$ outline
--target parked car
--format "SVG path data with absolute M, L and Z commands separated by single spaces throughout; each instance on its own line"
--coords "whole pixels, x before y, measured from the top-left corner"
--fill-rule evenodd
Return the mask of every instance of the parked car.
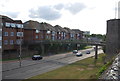
M 78 52 L 78 50 L 73 50 L 73 54 L 79 53 Z
M 39 60 L 43 58 L 42 56 L 38 55 L 33 55 L 32 58 L 32 60 Z
M 90 51 L 86 51 L 86 54 L 90 54 Z
M 82 56 L 82 54 L 83 53 L 80 52 L 76 53 L 76 56 Z

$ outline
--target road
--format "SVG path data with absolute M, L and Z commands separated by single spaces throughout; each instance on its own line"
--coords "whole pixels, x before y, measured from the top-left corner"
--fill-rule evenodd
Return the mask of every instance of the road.
M 19 67 L 19 61 L 15 61 L 3 62 L 2 67 L 2 78 L 5 79 L 26 79 L 36 75 L 44 73 L 55 69 L 69 64 L 72 63 L 76 62 L 76 61 L 84 59 L 89 57 L 94 56 L 95 53 L 94 53 L 93 49 L 88 49 L 88 50 L 92 50 L 91 53 L 92 54 L 85 54 L 85 52 L 86 50 L 81 50 L 80 52 L 84 53 L 82 54 L 84 55 L 80 57 L 76 57 L 74 53 L 73 55 L 72 52 L 67 53 L 63 54 L 54 55 L 50 56 L 43 57 L 43 59 L 42 60 L 38 60 L 34 61 L 33 60 L 29 58 L 30 59 L 26 59 L 22 60 L 22 65 L 23 66 Z M 103 53 L 103 51 L 101 50 L 99 50 L 98 53 Z

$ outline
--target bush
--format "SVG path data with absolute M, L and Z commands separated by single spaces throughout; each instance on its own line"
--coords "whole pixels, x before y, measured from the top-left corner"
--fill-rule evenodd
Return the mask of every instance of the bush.
M 109 62 L 102 67 L 100 69 L 97 74 L 98 78 L 106 69 L 107 71 L 108 67 L 112 64 L 112 60 L 111 62 Z

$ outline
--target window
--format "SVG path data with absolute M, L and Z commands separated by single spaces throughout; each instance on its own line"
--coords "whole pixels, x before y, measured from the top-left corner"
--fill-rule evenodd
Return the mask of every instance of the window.
M 4 40 L 4 44 L 7 45 L 8 44 L 8 40 Z
M 49 39 L 48 35 L 47 34 L 46 39 Z
M 17 27 L 15 25 L 17 24 L 11 23 L 11 27 Z
M 21 28 L 23 28 L 23 24 L 21 24 Z
M 3 23 L 1 23 L 1 26 L 3 26 Z
M 10 40 L 10 45 L 13 45 L 14 41 L 12 40 Z
M 36 33 L 39 33 L 39 30 L 36 30 Z
M 16 24 L 18 28 L 23 28 L 23 25 L 21 24 Z
M 50 31 L 47 31 L 47 34 L 50 34 Z
M 14 32 L 12 32 L 11 31 L 10 36 L 14 36 Z
M 7 27 L 10 27 L 10 23 L 5 23 L 6 28 Z
M 22 41 L 22 39 L 17 39 L 16 42 L 18 44 L 20 44 Z
M 64 38 L 66 35 L 66 33 L 64 33 Z
M 19 37 L 23 37 L 23 32 L 17 32 L 17 36 Z
M 38 39 L 38 35 L 36 35 L 36 39 Z
M 55 31 L 52 31 L 52 35 L 55 35 Z
M 0 40 L 2 40 L 2 37 L 0 35 Z
M 59 33 L 60 35 L 60 32 Z
M 8 32 L 4 32 L 4 36 L 8 36 Z

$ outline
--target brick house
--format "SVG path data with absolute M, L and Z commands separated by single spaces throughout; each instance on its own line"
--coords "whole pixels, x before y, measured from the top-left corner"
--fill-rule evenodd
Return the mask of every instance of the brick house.
M 59 25 L 55 25 L 54 27 L 56 31 L 57 35 L 56 40 L 61 40 L 65 39 L 65 33 L 66 33 L 65 29 L 64 29 L 60 26 Z
M 72 33 L 71 29 L 67 28 L 69 27 L 64 27 L 64 30 L 66 30 L 66 40 L 71 40 L 72 37 Z
M 83 31 L 81 31 L 78 29 L 73 29 L 71 30 L 75 32 L 75 40 L 81 40 L 83 37 Z
M 36 21 L 30 20 L 24 23 L 24 38 L 25 36 L 24 41 L 27 42 L 34 42 L 44 40 L 43 35 L 43 33 L 40 29 L 40 23 Z
M 39 30 L 43 31 L 43 36 L 44 40 L 56 40 L 56 36 L 57 36 L 55 28 L 51 25 L 47 23 L 43 22 L 39 24 L 41 24 L 41 29 Z
M 25 39 L 24 38 L 24 36 L 23 38 L 24 32 L 23 25 L 21 20 L 14 20 L 6 16 L 2 16 L 1 21 L 2 21 L 1 26 L 2 24 L 2 51 L 9 50 L 17 50 L 19 47 L 20 42 Z

